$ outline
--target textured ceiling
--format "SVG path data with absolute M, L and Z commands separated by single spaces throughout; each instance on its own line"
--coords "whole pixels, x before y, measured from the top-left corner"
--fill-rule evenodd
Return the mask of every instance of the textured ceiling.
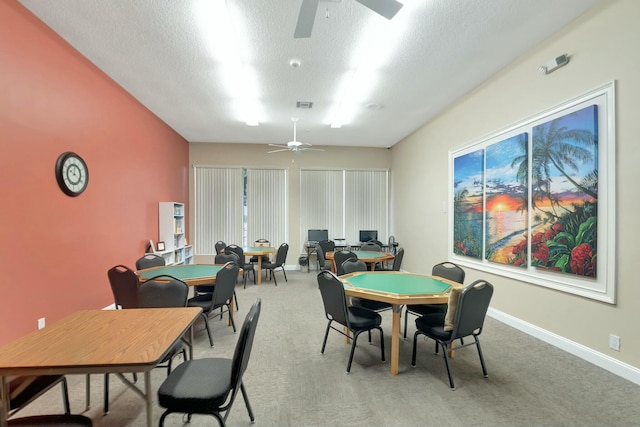
M 423 125 L 465 94 L 597 4 L 600 0 L 410 0 L 399 0 L 406 5 L 390 22 L 353 0 L 321 1 L 311 37 L 307 39 L 294 39 L 293 35 L 301 2 L 297 0 L 227 0 L 234 10 L 234 25 L 247 39 L 243 55 L 257 75 L 257 95 L 261 108 L 260 127 L 249 127 L 234 114 L 235 106 L 219 73 L 221 68 L 197 23 L 200 1 L 174 0 L 18 0 L 22 4 L 165 122 L 190 142 L 267 143 L 283 144 L 293 138 L 292 117 L 299 117 L 297 139 L 315 145 L 385 147 L 393 145 Z M 371 73 L 374 83 L 368 96 L 358 105 L 353 120 L 339 129 L 329 128 L 330 115 L 337 103 L 348 72 L 354 68 L 353 54 L 363 44 L 362 35 L 371 24 L 379 31 L 397 31 L 398 43 L 393 51 L 379 53 L 384 65 L 375 73 Z M 296 109 L 296 101 L 310 101 L 315 104 L 308 110 Z M 298 59 L 302 65 L 296 69 L 289 65 L 291 59 Z M 380 105 L 377 110 L 368 104 Z

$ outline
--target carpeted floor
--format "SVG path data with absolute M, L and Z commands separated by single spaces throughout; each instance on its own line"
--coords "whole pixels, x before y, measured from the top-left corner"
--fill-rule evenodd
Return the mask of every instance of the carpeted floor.
M 255 425 L 267 427 L 382 426 L 617 426 L 640 425 L 640 387 L 488 317 L 481 339 L 489 377 L 483 377 L 476 350 L 472 346 L 457 352 L 452 367 L 457 389 L 450 391 L 443 359 L 433 354 L 433 341 L 419 341 L 417 368 L 410 367 L 414 319 L 410 315 L 408 340 L 401 342 L 399 376 L 389 374 L 391 312 L 382 313 L 388 362 L 382 363 L 375 333 L 372 346 L 362 337 L 356 350 L 351 373 L 345 374 L 349 348 L 342 336 L 334 332 L 330 333 L 325 354 L 320 354 L 326 319 L 314 272 L 287 271 L 288 283 L 278 271 L 278 287 L 267 281 L 259 286 L 237 287 L 240 308 L 235 317 L 239 326 L 255 298 L 262 298 L 262 309 L 250 362 L 244 380 L 256 418 Z M 110 414 L 102 414 L 102 375 L 93 375 L 92 380 L 92 408 L 84 410 L 85 388 L 84 376 L 69 376 L 72 411 L 92 417 L 95 426 L 144 426 L 146 418 L 143 400 L 113 376 L 110 383 L 111 393 Z M 196 325 L 195 357 L 231 357 L 237 337 L 227 323 L 226 314 L 224 320 L 211 319 L 214 336 L 214 347 L 210 347 L 201 320 Z M 57 386 L 17 415 L 63 412 L 60 391 Z M 226 422 L 230 426 L 249 426 L 250 421 L 240 394 Z M 213 426 L 218 424 L 210 417 L 195 415 L 190 426 Z M 155 391 L 166 375 L 166 369 L 156 369 L 151 376 Z M 168 417 L 165 426 L 183 426 L 183 420 L 178 414 Z M 156 403 L 153 414 L 156 423 L 162 411 Z

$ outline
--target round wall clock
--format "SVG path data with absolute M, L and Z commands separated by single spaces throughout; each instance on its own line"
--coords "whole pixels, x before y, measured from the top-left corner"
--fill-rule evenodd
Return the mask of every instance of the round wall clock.
M 57 158 L 55 170 L 57 182 L 63 192 L 69 196 L 75 197 L 81 194 L 87 188 L 89 176 L 88 173 L 88 168 L 84 160 L 78 154 L 71 152 L 64 152 Z

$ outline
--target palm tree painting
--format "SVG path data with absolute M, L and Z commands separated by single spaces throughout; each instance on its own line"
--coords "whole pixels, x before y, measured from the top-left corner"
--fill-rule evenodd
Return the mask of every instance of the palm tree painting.
M 485 237 L 485 256 L 488 261 L 527 268 L 527 243 L 526 238 L 528 230 L 528 133 L 522 133 L 486 147 L 485 222 L 486 226 Z
M 597 105 L 592 105 L 585 108 L 536 126 L 532 130 L 531 189 L 531 254 L 530 261 L 532 266 L 548 270 L 595 278 L 597 270 L 597 234 L 598 150 Z
M 484 172 L 484 150 L 480 149 L 454 158 L 453 195 L 453 250 L 455 254 L 480 259 L 482 258 L 483 213 Z

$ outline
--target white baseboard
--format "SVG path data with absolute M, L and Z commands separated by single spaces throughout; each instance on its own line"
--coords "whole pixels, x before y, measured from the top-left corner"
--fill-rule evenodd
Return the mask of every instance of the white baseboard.
M 112 310 L 116 309 L 115 303 L 113 303 L 108 306 L 104 307 L 103 310 Z
M 636 384 L 640 385 L 640 369 L 620 361 L 616 359 L 558 335 L 534 325 L 495 309 L 489 308 L 487 315 L 495 319 L 567 352 L 632 382 Z

